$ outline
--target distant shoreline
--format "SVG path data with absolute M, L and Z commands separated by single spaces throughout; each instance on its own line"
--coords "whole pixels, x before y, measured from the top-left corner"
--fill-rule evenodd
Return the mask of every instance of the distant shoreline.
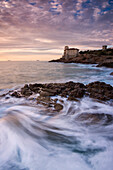
M 104 51 L 102 50 L 98 50 L 88 51 L 90 50 L 85 51 L 81 51 L 78 55 L 78 56 L 67 59 L 66 59 L 63 57 L 59 59 L 48 61 L 51 62 L 55 62 L 70 63 L 75 63 L 90 64 L 98 64 L 97 67 L 105 66 L 106 67 L 113 68 L 113 49 L 108 49 Z

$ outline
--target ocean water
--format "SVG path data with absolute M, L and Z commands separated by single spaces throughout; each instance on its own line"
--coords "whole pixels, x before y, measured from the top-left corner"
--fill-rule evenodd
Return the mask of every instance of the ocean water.
M 19 99 L 12 97 L 6 99 L 5 97 L 0 97 L 0 170 L 65 170 L 109 170 L 113 170 L 113 122 L 106 121 L 106 115 L 102 120 L 91 122 L 91 118 L 85 121 L 80 121 L 76 118 L 83 114 L 107 114 L 113 116 L 113 104 L 110 102 L 100 102 L 90 98 L 85 97 L 78 101 L 74 102 L 69 102 L 64 97 L 63 109 L 60 113 L 54 112 L 44 106 L 36 104 L 36 101 L 30 101 L 24 98 Z M 18 89 L 26 83 L 32 83 L 36 82 L 40 83 L 51 82 L 65 82 L 70 81 L 81 82 L 85 84 L 95 81 L 103 81 L 112 85 L 113 85 L 113 76 L 109 76 L 113 70 L 108 68 L 98 68 L 93 65 L 74 64 L 52 63 L 35 61 L 33 62 L 18 62 L 11 61 L 7 62 L 0 62 L 0 95 L 11 89 Z

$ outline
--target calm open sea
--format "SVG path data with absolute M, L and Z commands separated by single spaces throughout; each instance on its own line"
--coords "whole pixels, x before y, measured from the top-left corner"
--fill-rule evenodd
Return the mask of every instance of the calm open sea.
M 99 102 L 90 98 L 86 97 L 83 98 L 79 101 L 74 102 L 68 101 L 64 98 L 63 110 L 59 113 L 50 114 L 52 112 L 43 106 L 39 105 L 34 101 L 30 101 L 23 98 L 18 99 L 13 97 L 8 98 L 0 97 L 0 170 L 113 170 L 113 123 L 104 123 L 104 119 L 97 123 L 92 124 L 89 119 L 88 122 L 82 122 L 76 121 L 76 117 L 82 114 L 103 114 L 113 115 L 113 105 L 109 102 Z M 10 89 L 20 88 L 23 84 L 28 83 L 41 82 L 39 83 L 48 82 L 65 82 L 70 81 L 81 82 L 87 84 L 94 81 L 103 81 L 112 85 L 113 85 L 113 76 L 109 76 L 113 70 L 108 68 L 99 68 L 94 65 L 72 64 L 54 63 L 35 61 L 19 62 L 10 61 L 6 62 L 0 62 L 0 95 Z
M 98 68 L 91 65 L 75 64 L 52 63 L 47 62 L 31 61 L 17 62 L 13 61 L 10 61 L 6 62 L 0 62 L 0 89 L 9 88 L 11 88 L 15 86 L 20 85 L 27 83 L 34 82 L 64 82 L 72 80 L 73 81 L 86 83 L 86 84 L 90 82 L 99 80 L 100 81 L 104 81 L 113 85 L 113 77 L 109 75 L 112 70 L 113 69 L 103 68 Z

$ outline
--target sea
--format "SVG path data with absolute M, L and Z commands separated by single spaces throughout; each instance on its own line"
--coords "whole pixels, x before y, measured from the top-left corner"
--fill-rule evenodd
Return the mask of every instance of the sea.
M 29 100 L 25 98 L 5 97 L 4 96 L 0 98 L 0 170 L 113 170 L 113 123 L 103 123 L 104 120 L 92 123 L 90 119 L 86 122 L 82 121 L 77 121 L 76 117 L 82 114 L 107 114 L 113 116 L 113 106 L 112 102 L 106 101 L 107 102 L 98 101 L 88 97 L 84 97 L 76 101 L 69 101 L 65 98 L 63 98 L 63 111 L 51 113 L 51 110 L 41 105 L 37 104 L 35 100 Z M 84 83 L 85 84 L 96 81 L 101 81 L 113 86 L 113 76 L 110 75 L 113 69 L 102 67 L 96 67 L 96 65 L 87 64 L 65 63 L 50 63 L 46 61 L 0 61 L 0 95 L 4 94 L 11 90 L 17 90 L 24 86 L 24 84 L 35 83 L 45 83 L 56 82 L 58 83 L 71 81 Z

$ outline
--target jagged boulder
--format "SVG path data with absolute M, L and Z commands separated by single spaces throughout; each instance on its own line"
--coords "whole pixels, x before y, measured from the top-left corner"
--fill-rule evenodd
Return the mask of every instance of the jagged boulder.
M 33 94 L 33 93 L 30 89 L 28 85 L 27 84 L 22 88 L 21 89 L 21 94 L 24 96 L 29 96 Z
M 99 81 L 91 83 L 90 83 L 86 86 L 87 88 L 87 92 L 89 92 L 89 96 L 92 98 L 94 98 L 102 100 L 108 100 L 113 99 L 113 87 L 110 85 L 103 82 L 97 82 Z

